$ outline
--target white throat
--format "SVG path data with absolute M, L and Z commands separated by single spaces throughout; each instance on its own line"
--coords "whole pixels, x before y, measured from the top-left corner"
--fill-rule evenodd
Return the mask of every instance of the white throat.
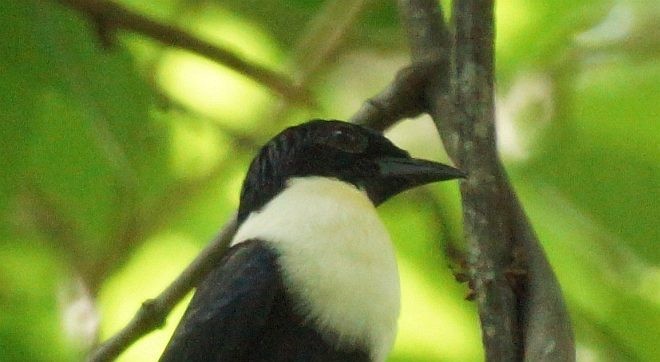
M 367 195 L 352 185 L 335 179 L 320 177 L 306 177 L 291 179 L 287 187 L 259 211 L 251 214 L 241 226 L 233 240 L 232 245 L 254 238 L 270 242 L 280 253 L 279 259 L 286 287 L 297 299 L 301 313 L 314 322 L 324 335 L 336 337 L 341 345 L 361 344 L 370 347 L 373 361 L 384 361 L 391 348 L 395 338 L 400 305 L 399 277 L 394 253 L 389 236 Z

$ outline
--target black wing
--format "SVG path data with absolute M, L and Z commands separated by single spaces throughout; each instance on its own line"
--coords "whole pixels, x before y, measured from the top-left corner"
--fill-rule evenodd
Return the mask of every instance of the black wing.
M 182 361 L 242 361 L 250 352 L 250 347 L 258 343 L 276 297 L 282 291 L 282 284 L 276 260 L 277 256 L 263 241 L 251 240 L 232 247 L 222 261 L 205 279 L 199 286 L 163 354 L 160 358 L 160 362 Z

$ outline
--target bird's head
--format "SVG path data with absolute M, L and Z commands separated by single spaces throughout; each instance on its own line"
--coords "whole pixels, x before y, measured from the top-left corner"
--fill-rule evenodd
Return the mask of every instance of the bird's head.
M 352 184 L 365 191 L 374 205 L 379 205 L 390 197 L 408 189 L 432 182 L 464 177 L 465 173 L 450 166 L 430 161 L 412 158 L 407 152 L 397 147 L 380 133 L 365 127 L 341 121 L 314 120 L 303 124 L 285 129 L 266 144 L 252 162 L 243 185 L 240 202 L 238 220 L 243 221 L 250 212 L 258 210 L 287 186 L 288 180 L 295 177 L 316 176 L 334 178 Z

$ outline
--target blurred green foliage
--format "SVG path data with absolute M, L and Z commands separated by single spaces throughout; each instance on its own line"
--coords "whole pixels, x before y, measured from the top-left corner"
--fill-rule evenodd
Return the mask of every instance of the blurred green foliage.
M 109 45 L 102 42 L 90 20 L 54 1 L 10 0 L 0 2 L 0 169 L 0 248 L 0 361 L 79 361 L 96 338 L 105 339 L 127 322 L 143 300 L 154 296 L 179 273 L 236 207 L 241 180 L 254 149 L 282 127 L 316 117 L 347 118 L 362 101 L 384 87 L 407 59 L 405 39 L 392 2 L 367 2 L 356 10 L 354 21 L 335 38 L 329 33 L 349 15 L 355 1 L 289 1 L 123 0 L 123 4 L 154 19 L 180 27 L 260 63 L 304 81 L 319 102 L 317 109 L 296 108 L 240 74 L 199 56 L 161 46 L 143 35 L 119 32 Z M 630 0 L 608 1 L 510 0 L 497 3 L 498 126 L 501 151 L 514 183 L 563 286 L 577 334 L 579 361 L 660 361 L 660 250 L 657 243 L 660 238 L 660 101 L 660 9 L 653 1 Z M 403 308 L 398 339 L 390 361 L 481 361 L 480 330 L 473 304 L 462 300 L 467 289 L 454 281 L 442 250 L 449 241 L 460 240 L 460 216 L 456 185 L 446 184 L 410 192 L 385 204 L 380 211 L 395 240 L 402 272 Z M 430 121 L 425 118 L 401 123 L 388 133 L 395 142 L 422 157 L 440 159 L 444 157 Z M 124 361 L 155 360 L 185 307 L 182 302 L 163 329 L 139 341 L 120 358 Z

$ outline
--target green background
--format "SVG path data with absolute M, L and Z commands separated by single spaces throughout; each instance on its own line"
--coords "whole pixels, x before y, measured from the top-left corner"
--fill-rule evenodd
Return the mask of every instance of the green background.
M 90 20 L 54 1 L 8 0 L 0 2 L 0 204 L 0 361 L 79 361 L 96 338 L 105 339 L 127 323 L 142 301 L 156 295 L 186 266 L 236 208 L 241 179 L 256 148 L 283 127 L 312 118 L 349 118 L 364 100 L 382 89 L 409 57 L 393 2 L 367 1 L 330 53 L 318 56 L 356 3 L 352 1 L 282 1 L 123 0 L 122 4 L 149 17 L 179 27 L 268 67 L 305 81 L 317 104 L 314 108 L 291 105 L 250 79 L 204 58 L 179 50 L 163 47 L 143 35 L 121 32 L 104 45 Z M 610 1 L 504 0 L 497 2 L 497 98 L 500 151 L 515 186 L 561 282 L 575 328 L 579 361 L 660 361 L 660 247 L 660 123 L 660 7 L 652 1 L 632 0 Z M 466 287 L 454 281 L 442 248 L 449 242 L 460 240 L 460 212 L 456 185 L 448 182 L 405 193 L 383 205 L 379 211 L 391 232 L 400 262 L 403 294 L 400 330 L 390 361 L 480 361 L 483 357 L 474 303 L 465 301 Z M 404 121 L 387 133 L 390 138 L 416 156 L 447 161 L 429 118 Z M 183 302 L 160 330 L 140 340 L 119 359 L 123 361 L 156 360 L 185 306 Z

